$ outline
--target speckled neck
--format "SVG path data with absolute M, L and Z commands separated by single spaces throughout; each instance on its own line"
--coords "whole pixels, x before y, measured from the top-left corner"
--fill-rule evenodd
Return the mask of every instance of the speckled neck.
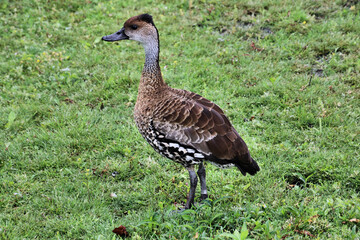
M 159 38 L 156 27 L 156 35 L 150 36 L 148 37 L 147 41 L 142 43 L 145 51 L 145 62 L 140 82 L 139 91 L 156 91 L 166 84 L 163 80 L 159 63 Z
M 148 70 L 148 68 L 155 65 L 156 66 L 160 65 L 159 64 L 159 40 L 155 37 L 149 37 L 147 42 L 144 42 L 143 45 L 145 52 L 145 61 L 144 70 Z

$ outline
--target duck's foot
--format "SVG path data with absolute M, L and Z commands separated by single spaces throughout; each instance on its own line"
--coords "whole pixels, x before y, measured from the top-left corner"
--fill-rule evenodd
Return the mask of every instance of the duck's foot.
M 205 203 L 202 203 L 202 199 L 203 200 L 202 198 L 201 202 L 195 202 L 192 206 L 191 208 L 187 208 L 184 206 L 178 207 L 177 209 L 170 212 L 170 215 L 175 214 L 181 213 L 188 209 L 196 209 Z
M 208 194 L 201 194 L 200 201 L 201 202 L 204 200 L 208 198 Z

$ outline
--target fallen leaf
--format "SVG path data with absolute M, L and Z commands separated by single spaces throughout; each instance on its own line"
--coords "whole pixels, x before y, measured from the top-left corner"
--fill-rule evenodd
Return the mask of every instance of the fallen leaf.
M 212 11 L 215 10 L 215 7 L 211 6 L 213 7 L 207 9 L 210 14 L 211 14 Z
M 287 234 L 283 236 L 282 235 L 281 240 L 287 239 L 286 238 L 290 235 L 288 234 Z
M 199 235 L 197 231 L 195 235 L 193 238 L 194 239 L 198 239 Z
M 117 235 L 121 236 L 122 237 L 127 237 L 129 236 L 128 232 L 127 232 L 125 227 L 121 225 L 120 227 L 119 225 L 119 227 L 112 230 L 112 232 L 116 234 Z
M 352 218 L 354 219 L 350 219 L 349 222 L 353 222 L 357 223 L 360 222 L 360 219 Z
M 321 215 L 317 214 L 315 215 L 310 217 L 308 221 L 309 222 L 313 222 L 315 218 L 316 219 Z
M 89 103 L 84 106 L 88 106 L 92 108 L 92 110 L 95 106 L 93 104 Z
M 324 109 L 322 109 L 322 113 L 319 115 L 322 117 L 326 117 L 327 115 L 326 116 L 327 111 Z
M 63 101 L 69 104 L 73 104 L 74 102 L 75 101 L 69 98 L 65 98 Z
M 307 85 L 302 86 L 299 90 L 300 91 L 304 91 L 307 87 Z
M 302 231 L 298 230 L 295 229 L 294 231 L 298 233 L 312 237 L 316 237 L 309 232 L 310 231 L 300 230 Z
M 256 46 L 254 42 L 252 42 L 251 45 L 252 49 L 256 51 L 260 51 L 260 52 L 264 50 L 263 48 L 261 49 Z

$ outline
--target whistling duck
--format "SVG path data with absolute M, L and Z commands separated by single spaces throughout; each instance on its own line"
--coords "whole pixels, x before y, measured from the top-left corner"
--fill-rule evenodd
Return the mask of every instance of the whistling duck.
M 145 62 L 139 85 L 137 100 L 135 105 L 134 114 L 135 122 L 141 134 L 152 147 L 163 156 L 183 165 L 189 171 L 190 179 L 190 191 L 185 207 L 187 209 L 194 205 L 195 192 L 198 180 L 194 169 L 194 165 L 199 165 L 197 173 L 200 179 L 201 191 L 201 200 L 208 198 L 205 179 L 206 174 L 203 162 L 208 161 L 219 167 L 224 168 L 236 166 L 244 176 L 248 173 L 253 175 L 260 170 L 259 166 L 251 157 L 247 146 L 232 125 L 219 106 L 197 94 L 184 90 L 170 88 L 163 80 L 159 63 L 159 34 L 151 15 L 143 14 L 129 18 L 120 30 L 113 34 L 105 36 L 101 39 L 107 41 L 134 40 L 139 42 L 143 45 L 145 52 Z

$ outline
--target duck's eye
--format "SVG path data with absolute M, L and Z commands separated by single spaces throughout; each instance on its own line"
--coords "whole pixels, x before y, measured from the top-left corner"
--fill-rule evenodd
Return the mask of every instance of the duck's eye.
M 135 30 L 139 27 L 136 25 L 131 25 L 130 28 L 134 30 Z

